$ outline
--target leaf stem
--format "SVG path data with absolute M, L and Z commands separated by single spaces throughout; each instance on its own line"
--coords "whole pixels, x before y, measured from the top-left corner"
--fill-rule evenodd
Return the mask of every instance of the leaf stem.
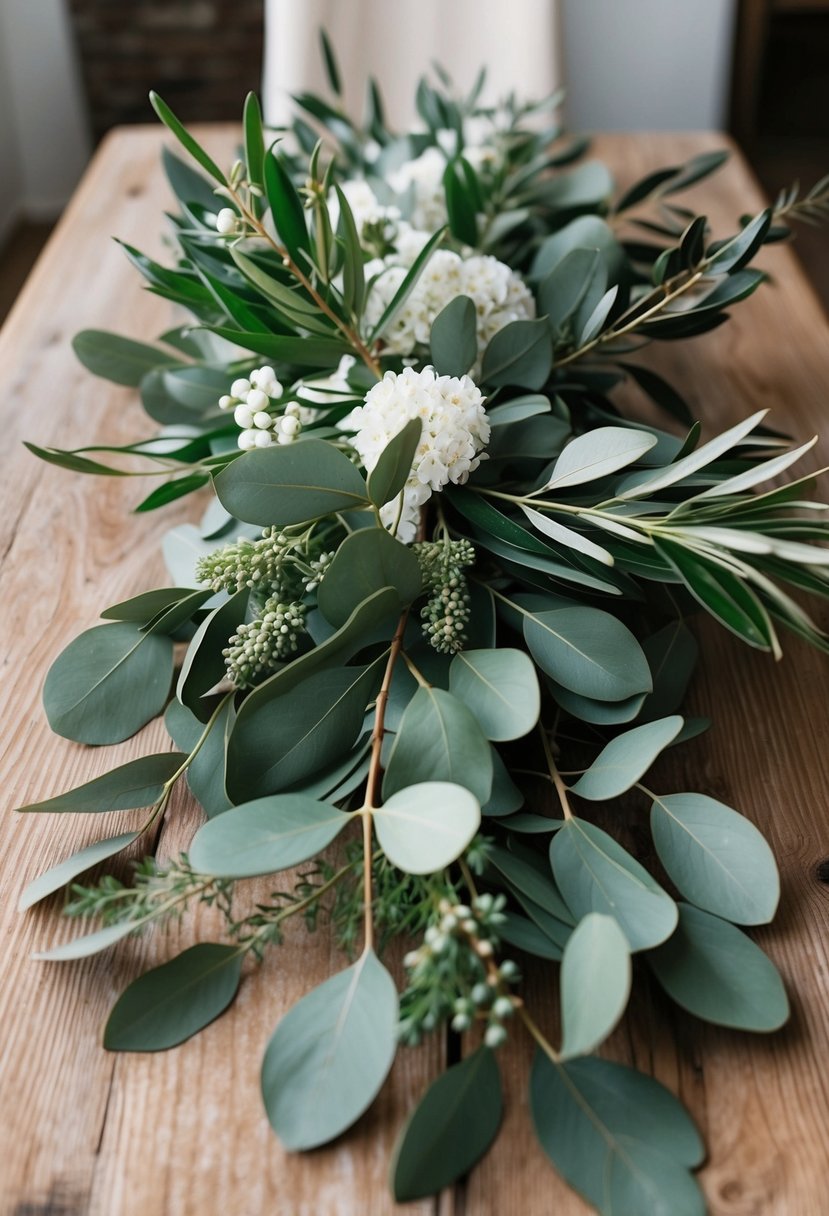
M 376 376 L 379 381 L 382 377 L 382 370 L 378 361 L 363 342 L 356 330 L 343 321 L 318 292 L 309 278 L 292 258 L 285 247 L 281 246 L 271 235 L 258 217 L 246 206 L 237 190 L 229 189 L 229 193 L 249 226 L 275 250 L 285 266 L 308 293 L 322 313 L 329 318 L 348 341 L 363 361 Z
M 550 743 L 545 729 L 540 726 L 539 730 L 551 778 L 557 794 L 566 821 L 573 817 L 568 798 L 568 792 L 557 767 Z

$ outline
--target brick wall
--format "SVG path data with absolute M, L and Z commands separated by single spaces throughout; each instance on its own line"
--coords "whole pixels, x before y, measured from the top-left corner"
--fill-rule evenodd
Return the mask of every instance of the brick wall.
M 156 89 L 184 121 L 238 119 L 246 91 L 261 88 L 263 25 L 263 0 L 69 0 L 93 131 L 96 140 L 113 125 L 153 120 L 147 97 L 150 88 Z

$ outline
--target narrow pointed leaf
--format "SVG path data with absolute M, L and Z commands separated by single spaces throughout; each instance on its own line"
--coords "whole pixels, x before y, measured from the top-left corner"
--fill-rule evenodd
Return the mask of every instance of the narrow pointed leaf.
M 563 954 L 560 979 L 562 1026 L 563 1030 L 560 1057 L 562 1061 L 593 1052 L 613 1030 L 627 1005 L 631 983 L 631 962 L 627 939 L 614 918 L 597 913 L 590 913 L 580 921 L 567 941 Z
M 573 793 L 587 799 L 599 801 L 616 797 L 632 787 L 649 769 L 661 752 L 673 742 L 682 728 L 684 720 L 679 714 L 636 727 L 617 736 L 606 745 L 593 763 L 571 788 Z

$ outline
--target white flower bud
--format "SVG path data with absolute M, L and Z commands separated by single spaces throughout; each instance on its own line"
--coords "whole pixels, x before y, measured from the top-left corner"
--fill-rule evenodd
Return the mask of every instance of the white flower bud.
M 252 427 L 253 423 L 253 412 L 250 407 L 245 404 L 239 404 L 234 411 L 234 419 L 237 425 L 243 428 L 248 429 Z
M 490 1025 L 487 1029 L 484 1036 L 484 1043 L 488 1048 L 495 1049 L 501 1046 L 507 1040 L 507 1033 L 501 1025 Z
M 272 435 L 267 431 L 263 430 L 259 430 L 255 432 L 255 446 L 259 448 L 264 448 L 272 445 Z
M 220 409 L 225 410 L 229 409 L 236 403 L 232 396 L 225 394 L 220 397 L 218 404 Z
M 219 234 L 224 235 L 232 234 L 236 230 L 238 219 L 237 213 L 231 208 L 222 208 L 219 212 L 216 218 L 216 227 Z
M 301 408 L 302 408 L 298 402 L 291 402 L 285 406 L 284 413 L 286 417 L 292 417 L 299 418 L 301 414 Z
M 263 410 L 268 404 L 268 395 L 259 388 L 252 388 L 247 394 L 246 399 L 248 406 L 253 410 Z
M 274 420 L 271 415 L 265 411 L 259 410 L 253 416 L 253 425 L 262 430 L 269 430 Z
M 284 432 L 280 432 L 277 437 L 277 440 L 280 445 L 289 445 L 294 442 L 294 437 L 290 435 L 285 434 Z
M 248 450 L 256 446 L 257 440 L 257 436 L 265 433 L 252 430 L 243 430 L 238 437 L 238 447 L 244 450 Z
M 244 399 L 251 388 L 250 380 L 244 378 L 240 378 L 233 381 L 230 392 L 232 396 L 238 399 Z
M 286 416 L 281 419 L 279 425 L 279 429 L 282 434 L 292 437 L 299 433 L 301 429 L 301 425 L 298 419 L 293 416 Z

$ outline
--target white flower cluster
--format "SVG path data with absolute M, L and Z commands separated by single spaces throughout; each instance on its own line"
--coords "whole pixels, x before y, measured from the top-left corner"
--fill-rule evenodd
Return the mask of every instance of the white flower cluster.
M 449 483 L 462 484 L 479 465 L 482 451 L 489 439 L 490 429 L 481 392 L 469 377 L 438 376 L 431 366 L 418 372 L 409 366 L 400 374 L 390 371 L 367 394 L 363 405 L 353 411 L 348 421 L 356 433 L 351 441 L 368 472 L 372 470 L 385 447 L 410 419 L 422 419 L 422 433 L 409 478 L 400 498 L 384 506 L 380 511 L 384 524 L 392 529 L 397 523 L 396 536 L 406 544 L 416 538 L 420 506 L 437 490 Z
M 417 157 L 404 163 L 388 174 L 388 183 L 393 191 L 400 196 L 411 194 L 412 200 L 411 224 L 416 228 L 434 231 L 448 222 L 443 179 L 448 161 L 454 153 L 457 137 L 454 131 L 438 132 L 438 138 L 443 150 L 430 145 Z M 495 152 L 490 143 L 491 129 L 466 127 L 463 157 L 474 169 L 479 170 L 495 159 Z
M 288 403 L 281 416 L 275 416 L 271 411 L 272 403 L 283 396 L 283 388 L 271 366 L 264 366 L 251 372 L 248 378 L 240 378 L 234 381 L 229 394 L 221 397 L 218 404 L 222 410 L 233 409 L 235 422 L 242 429 L 238 439 L 238 446 L 244 450 L 267 447 L 275 443 L 290 445 L 301 431 L 300 406 L 295 403 Z
M 535 300 L 520 275 L 491 255 L 474 255 L 464 258 L 454 252 L 440 249 L 433 253 L 413 290 L 385 334 L 386 352 L 410 355 L 419 347 L 428 345 L 433 321 L 440 311 L 456 296 L 463 294 L 472 298 L 476 308 L 478 348 L 481 354 L 493 336 L 511 322 L 535 317 Z M 366 301 L 365 321 L 368 328 L 375 325 L 394 296 L 412 263 L 428 238 L 428 234 L 411 230 L 401 233 L 395 254 L 367 263 L 367 277 L 377 276 Z

